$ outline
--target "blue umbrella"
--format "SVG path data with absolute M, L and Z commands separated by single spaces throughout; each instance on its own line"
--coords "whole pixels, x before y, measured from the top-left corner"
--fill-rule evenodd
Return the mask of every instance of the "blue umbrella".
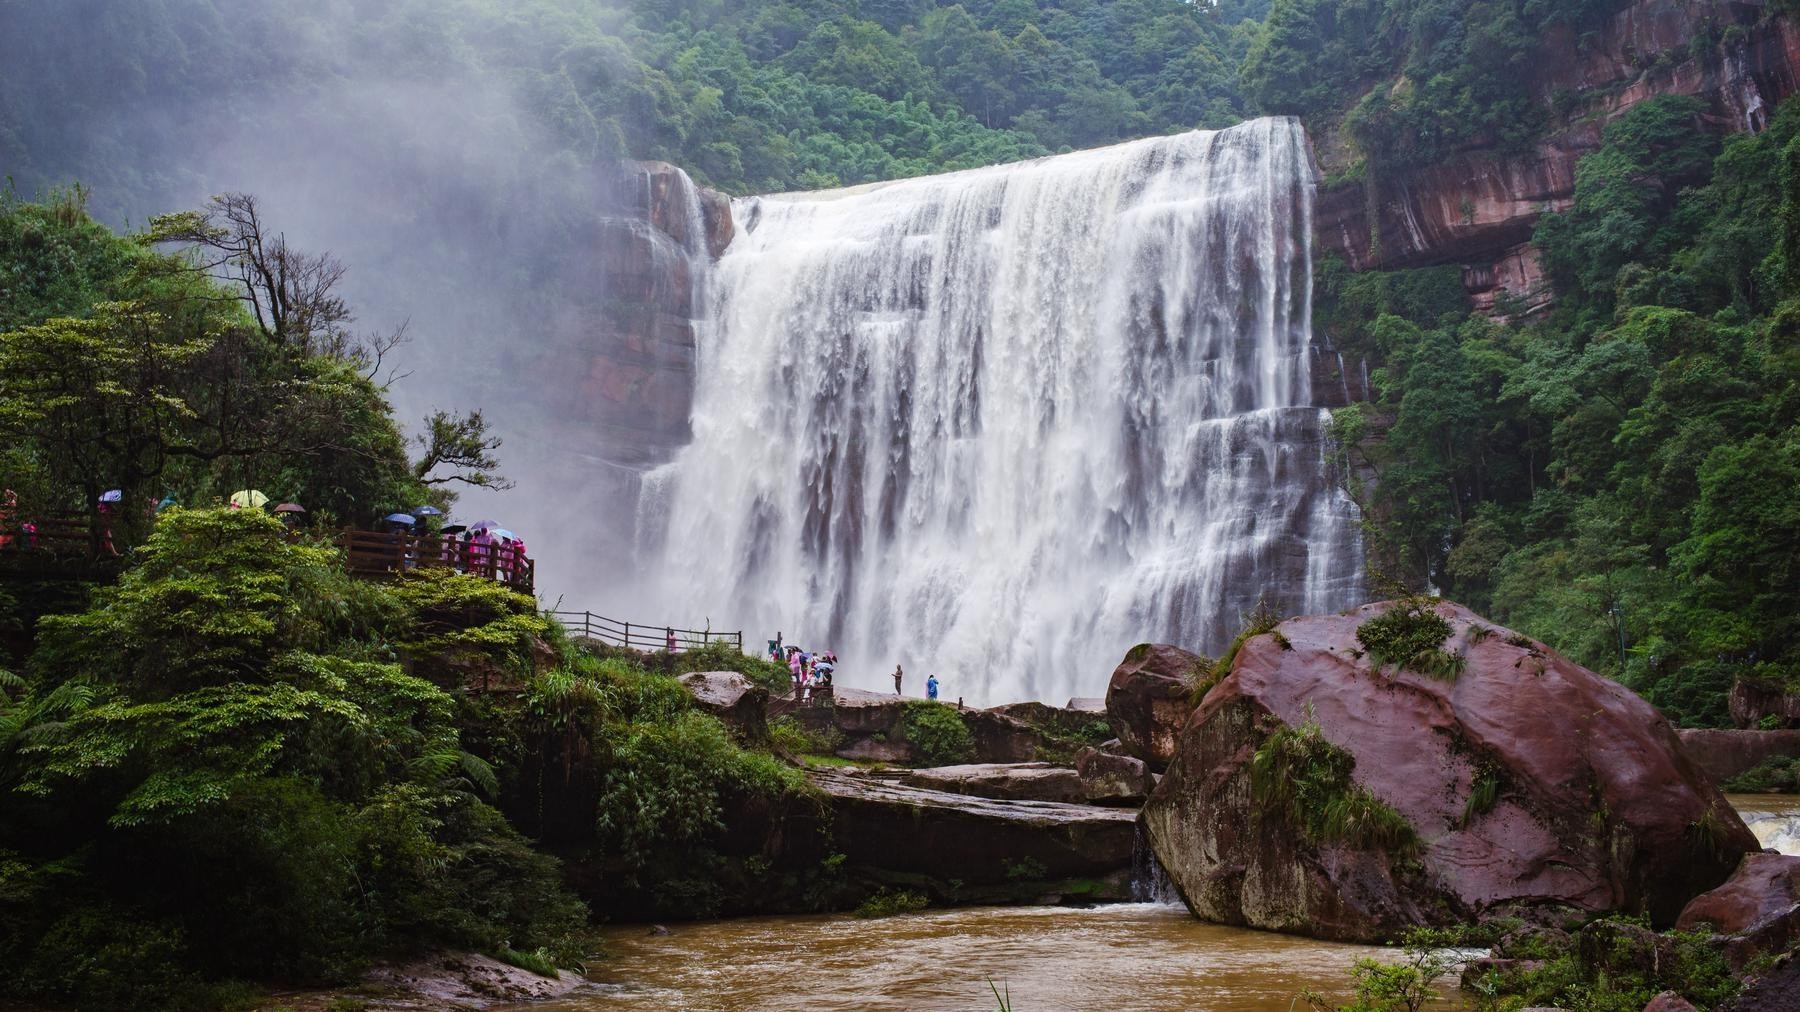
M 509 530 L 501 528 L 494 528 L 489 531 L 491 536 L 506 539 L 504 540 L 516 540 L 516 535 Z
M 443 511 L 435 507 L 429 505 L 416 507 L 411 510 L 412 515 L 417 517 L 434 516 L 439 516 L 443 515 Z
M 99 498 L 98 502 L 105 503 L 112 503 L 121 501 L 122 497 L 122 491 L 117 489 L 102 492 Z
M 385 520 L 392 523 L 407 525 L 411 525 L 415 522 L 415 518 L 409 514 L 405 513 L 395 513 L 387 516 Z

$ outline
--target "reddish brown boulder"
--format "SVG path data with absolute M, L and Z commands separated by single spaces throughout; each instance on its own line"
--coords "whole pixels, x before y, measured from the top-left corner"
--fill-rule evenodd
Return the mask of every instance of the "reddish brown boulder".
M 1413 924 L 1452 923 L 1510 914 L 1530 921 L 1643 909 L 1659 924 L 1671 923 L 1688 900 L 1720 883 L 1757 843 L 1717 788 L 1683 753 L 1667 721 L 1639 697 L 1530 640 L 1486 622 L 1458 604 L 1438 603 L 1431 608 L 1452 629 L 1442 646 L 1461 671 L 1450 679 L 1397 670 L 1368 657 L 1357 639 L 1358 627 L 1394 604 L 1373 604 L 1344 614 L 1291 619 L 1239 650 L 1231 674 L 1209 693 L 1182 730 L 1179 753 L 1142 813 L 1151 846 L 1188 904 L 1202 919 L 1344 940 L 1384 939 Z M 1352 788 L 1303 811 L 1298 804 L 1265 803 L 1288 784 L 1262 783 L 1264 802 L 1257 801 L 1253 757 L 1277 729 L 1312 724 Z M 1336 801 L 1337 822 L 1314 817 Z
M 1732 939 L 1728 949 L 1734 964 L 1741 964 L 1756 954 L 1784 951 L 1800 934 L 1800 857 L 1766 852 L 1747 855 L 1727 883 L 1695 898 L 1683 910 L 1675 926 L 1682 930 L 1710 929 Z
M 1192 678 L 1206 665 L 1205 658 L 1169 645 L 1141 644 L 1132 648 L 1112 675 L 1106 696 L 1106 718 L 1128 754 L 1144 760 L 1154 772 L 1164 770 L 1174 755 L 1177 737 L 1192 708 Z
M 1643 1012 L 1698 1012 L 1698 1008 L 1674 991 L 1663 991 L 1656 996 L 1644 1007 Z

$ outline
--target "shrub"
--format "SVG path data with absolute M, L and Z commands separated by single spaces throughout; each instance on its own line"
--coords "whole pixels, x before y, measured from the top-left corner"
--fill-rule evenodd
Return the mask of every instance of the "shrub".
M 826 756 L 832 755 L 842 742 L 844 735 L 833 726 L 820 734 L 810 731 L 791 715 L 785 715 L 770 722 L 770 739 L 776 747 L 793 755 Z
M 1257 636 L 1273 633 L 1280 637 L 1282 649 L 1293 649 L 1285 637 L 1275 631 L 1283 618 L 1265 601 L 1260 601 L 1255 609 L 1248 616 L 1244 616 L 1244 624 L 1224 653 L 1215 660 L 1201 656 L 1189 677 L 1190 699 L 1196 706 L 1218 682 L 1229 675 L 1236 657 L 1245 643 Z
M 929 907 L 929 902 L 925 896 L 915 892 L 903 890 L 884 890 L 878 892 L 863 902 L 855 911 L 856 918 L 873 919 L 920 911 Z
M 924 700 L 909 700 L 903 706 L 902 721 L 905 737 L 917 752 L 921 761 L 931 766 L 954 765 L 970 761 L 974 755 L 973 737 L 956 710 L 948 705 Z
M 1461 673 L 1464 657 L 1442 651 L 1441 646 L 1453 631 L 1450 623 L 1435 611 L 1433 598 L 1408 597 L 1397 602 L 1384 613 L 1359 624 L 1356 635 L 1365 650 L 1381 665 L 1391 663 L 1399 670 L 1410 670 L 1433 677 L 1452 680 Z
M 1726 791 L 1737 793 L 1789 793 L 1800 790 L 1800 759 L 1774 757 L 1726 781 L 1723 786 Z
M 1380 848 L 1408 855 L 1419 847 L 1418 835 L 1402 815 L 1351 780 L 1355 760 L 1348 752 L 1326 740 L 1319 724 L 1309 715 L 1298 727 L 1282 725 L 1273 730 L 1253 755 L 1251 770 L 1252 793 L 1259 806 L 1258 819 L 1267 811 L 1278 811 L 1314 845 L 1339 843 L 1358 848 Z

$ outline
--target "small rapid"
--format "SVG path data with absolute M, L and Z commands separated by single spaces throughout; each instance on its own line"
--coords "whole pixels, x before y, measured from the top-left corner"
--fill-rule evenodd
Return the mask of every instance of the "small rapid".
M 1732 795 L 1730 800 L 1742 819 L 1764 848 L 1775 850 L 1782 854 L 1800 856 L 1800 795 Z

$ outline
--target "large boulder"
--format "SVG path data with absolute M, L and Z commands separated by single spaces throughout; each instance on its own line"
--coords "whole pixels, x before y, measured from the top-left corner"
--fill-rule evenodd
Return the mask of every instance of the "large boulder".
M 1147 766 L 1143 761 L 1134 757 L 1111 754 L 1094 747 L 1080 749 L 1075 758 L 1075 772 L 1079 779 L 1085 799 L 1091 802 L 1107 804 L 1139 804 L 1146 798 L 1152 787 L 1152 778 Z
M 1229 675 L 1212 689 L 1181 731 L 1179 753 L 1142 813 L 1149 841 L 1179 892 L 1202 919 L 1333 939 L 1383 940 L 1414 924 L 1444 924 L 1508 915 L 1543 921 L 1622 910 L 1646 910 L 1658 924 L 1671 923 L 1689 899 L 1721 883 L 1757 843 L 1712 781 L 1685 756 L 1668 722 L 1642 698 L 1535 643 L 1448 602 L 1417 609 L 1389 601 L 1334 615 L 1293 619 L 1242 644 Z M 1378 662 L 1357 638 L 1358 626 L 1399 606 L 1412 612 L 1431 639 L 1430 616 L 1443 620 L 1449 634 L 1415 664 L 1440 672 L 1436 677 Z
M 989 710 L 964 710 L 958 714 L 970 733 L 974 757 L 978 762 L 1005 764 L 1032 762 L 1040 758 L 1045 748 L 1045 734 L 1036 727 L 1022 720 Z
M 903 778 L 903 782 L 912 786 L 995 799 L 1079 803 L 1087 801 L 1082 779 L 1073 768 L 1033 762 L 1008 764 L 990 763 L 931 768 L 914 771 Z
M 1141 644 L 1132 648 L 1110 678 L 1105 705 L 1108 722 L 1128 753 L 1146 762 L 1154 772 L 1165 770 L 1174 754 L 1177 737 L 1192 710 L 1192 680 L 1208 664 L 1204 658 L 1174 646 Z
M 1800 935 L 1800 856 L 1766 853 L 1747 854 L 1732 877 L 1724 884 L 1695 898 L 1683 909 L 1675 926 L 1681 930 L 1709 930 L 1729 938 L 1727 951 L 1738 966 L 1757 954 L 1785 951 Z
M 699 708 L 717 717 L 733 730 L 742 742 L 760 742 L 768 737 L 767 716 L 769 692 L 743 674 L 735 672 L 715 671 L 683 674 L 678 680 L 694 699 Z

